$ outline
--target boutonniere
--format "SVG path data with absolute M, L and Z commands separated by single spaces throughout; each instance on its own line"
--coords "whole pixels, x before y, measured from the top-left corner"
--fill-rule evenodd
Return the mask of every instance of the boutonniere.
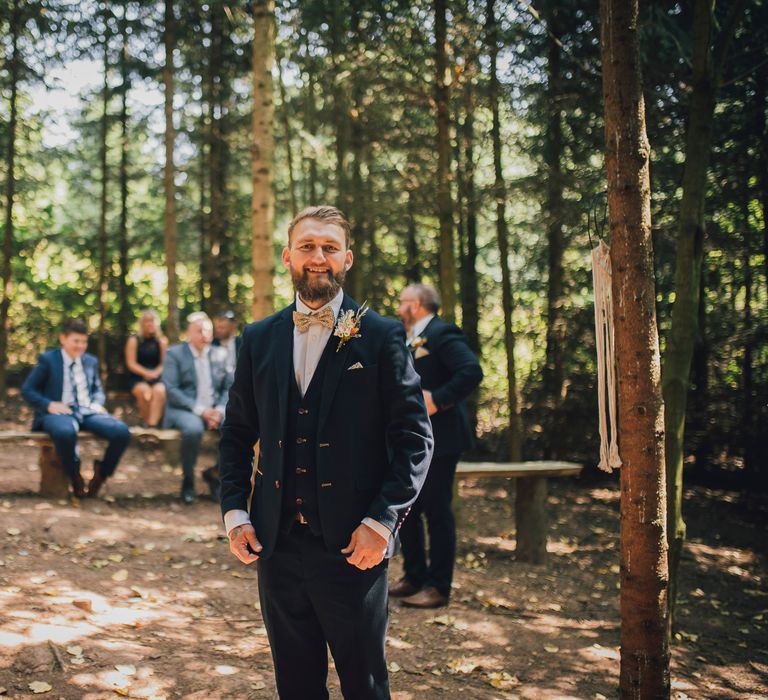
M 411 348 L 415 350 L 416 349 L 423 346 L 427 343 L 428 339 L 423 336 L 417 336 L 411 343 Z
M 336 349 L 336 353 L 340 350 L 346 342 L 352 339 L 361 337 L 360 330 L 362 317 L 367 313 L 368 309 L 367 302 L 364 302 L 356 311 L 351 309 L 347 310 L 339 316 L 333 334 L 340 339 Z

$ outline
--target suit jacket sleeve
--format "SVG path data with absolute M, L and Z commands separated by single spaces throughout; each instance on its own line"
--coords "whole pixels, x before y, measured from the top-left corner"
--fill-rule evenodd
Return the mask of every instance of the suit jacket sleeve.
M 195 406 L 195 399 L 188 396 L 183 392 L 180 386 L 181 376 L 181 359 L 177 350 L 182 346 L 178 346 L 176 350 L 172 349 L 167 352 L 162 374 L 162 382 L 166 385 L 167 399 L 167 403 L 170 407 L 193 411 Z
M 94 357 L 94 362 L 92 363 L 93 369 L 93 378 L 89 389 L 91 398 L 91 402 L 100 406 L 104 406 L 106 402 L 106 396 L 101 382 L 99 370 L 98 361 Z
M 260 436 L 258 412 L 253 391 L 251 353 L 255 351 L 252 336 L 246 331 L 242 348 L 238 358 L 234 379 L 229 394 L 225 418 L 221 430 L 221 438 L 219 446 L 219 459 L 222 515 L 233 509 L 248 510 L 248 500 L 251 490 L 251 478 L 253 469 L 254 447 Z
M 368 510 L 367 516 L 396 532 L 419 493 L 427 474 L 434 446 L 431 426 L 427 413 L 418 376 L 414 369 L 410 353 L 405 344 L 405 335 L 402 327 L 394 326 L 387 336 L 380 359 L 381 369 L 381 384 L 384 407 L 386 442 L 389 459 L 389 469 L 383 481 L 380 491 Z
M 26 378 L 21 389 L 22 394 L 25 399 L 35 410 L 43 413 L 47 412 L 49 404 L 51 403 L 52 399 L 45 396 L 42 392 L 44 388 L 50 372 L 50 364 L 46 356 L 43 353 L 39 358 L 38 362 Z
M 468 346 L 465 336 L 457 327 L 449 325 L 442 334 L 435 350 L 438 360 L 447 369 L 450 376 L 449 380 L 439 387 L 432 390 L 432 399 L 439 408 L 447 408 L 466 398 L 481 382 L 483 373 L 477 358 Z

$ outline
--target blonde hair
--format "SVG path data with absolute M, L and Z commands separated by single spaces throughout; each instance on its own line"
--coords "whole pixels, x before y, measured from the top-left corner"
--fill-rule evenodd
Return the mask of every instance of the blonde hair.
M 328 205 L 321 205 L 307 207 L 300 212 L 293 218 L 288 227 L 288 242 L 290 246 L 291 235 L 296 225 L 300 222 L 306 219 L 312 219 L 339 226 L 344 233 L 345 239 L 345 246 L 349 249 L 351 241 L 351 227 L 350 223 L 346 217 L 338 208 Z
M 145 339 L 142 324 L 143 319 L 150 316 L 155 322 L 156 331 L 155 336 L 160 341 L 164 336 L 161 325 L 160 315 L 155 311 L 151 309 L 144 309 L 139 314 L 137 325 L 137 331 L 136 333 L 139 343 Z

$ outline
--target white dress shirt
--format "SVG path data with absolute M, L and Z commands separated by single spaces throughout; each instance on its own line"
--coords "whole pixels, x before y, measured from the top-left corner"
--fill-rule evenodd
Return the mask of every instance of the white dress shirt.
M 295 326 L 293 332 L 293 362 L 297 384 L 303 397 L 306 393 L 333 330 L 318 323 L 313 323 L 303 334 Z M 320 312 L 328 306 L 333 310 L 334 318 L 338 318 L 343 300 L 343 292 L 341 289 L 336 296 L 327 304 L 315 310 L 309 308 L 296 294 L 296 310 L 302 313 Z
M 406 345 L 410 347 L 412 343 L 426 328 L 429 323 L 435 316 L 435 314 L 429 314 L 415 323 L 410 330 L 407 339 Z
M 74 392 L 71 379 L 70 366 L 74 362 L 74 375 L 77 388 L 78 404 L 81 409 L 95 408 L 95 404 L 91 405 L 90 395 L 81 357 L 74 359 L 70 357 L 62 348 L 61 352 L 64 365 L 62 395 L 61 402 L 68 406 L 74 405 Z
M 200 416 L 207 409 L 213 407 L 214 400 L 209 357 L 210 348 L 207 345 L 202 351 L 198 351 L 192 344 L 189 344 L 189 348 L 194 358 L 196 374 L 196 387 L 197 391 L 195 405 L 193 411 L 196 415 Z
M 294 327 L 293 334 L 293 362 L 297 385 L 300 389 L 303 397 L 310 384 L 325 348 L 332 333 L 332 329 L 327 328 L 318 323 L 313 323 L 304 334 Z M 343 290 L 340 290 L 336 296 L 327 304 L 317 309 L 310 309 L 296 294 L 296 310 L 303 313 L 318 312 L 328 306 L 334 311 L 334 318 L 338 318 L 343 300 Z M 250 518 L 247 512 L 240 510 L 234 509 L 227 512 L 224 517 L 225 526 L 227 533 L 233 528 L 243 524 L 250 523 Z M 389 528 L 370 518 L 366 517 L 362 521 L 388 542 L 391 535 Z

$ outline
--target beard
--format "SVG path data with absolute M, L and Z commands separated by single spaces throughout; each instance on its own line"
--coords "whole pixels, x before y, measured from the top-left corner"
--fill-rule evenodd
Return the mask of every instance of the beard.
M 342 268 L 338 273 L 334 274 L 330 271 L 324 276 L 310 278 L 309 274 L 306 270 L 298 271 L 291 269 L 292 280 L 295 289 L 303 301 L 312 303 L 319 302 L 327 303 L 334 298 L 342 287 L 347 272 Z

